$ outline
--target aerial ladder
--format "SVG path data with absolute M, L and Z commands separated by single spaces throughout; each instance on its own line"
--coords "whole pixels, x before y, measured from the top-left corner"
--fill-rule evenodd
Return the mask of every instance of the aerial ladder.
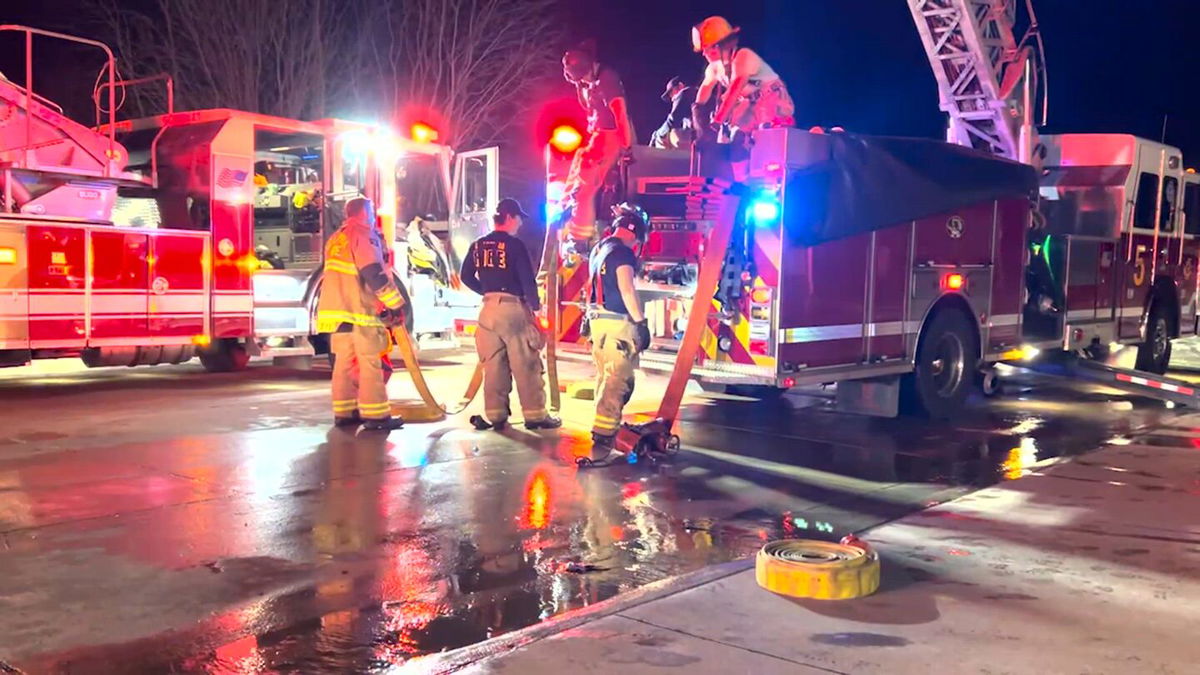
M 947 141 L 1029 164 L 1037 162 L 1037 126 L 1044 125 L 1047 111 L 1045 64 L 1041 37 L 1031 0 L 1024 0 L 1029 25 L 1020 41 L 1016 40 L 1017 0 L 907 0 L 938 86 L 941 109 L 949 116 Z
M 907 0 L 938 86 L 941 109 L 948 115 L 947 141 L 1033 166 L 1040 171 L 1043 152 L 1039 145 L 1037 128 L 1046 124 L 1048 105 L 1044 48 L 1032 0 Z M 1200 407 L 1200 390 L 1189 383 L 1140 371 L 1113 367 L 1090 359 L 1076 358 L 1041 366 L 1043 372 L 1068 375 L 1097 382 L 1111 388 L 1154 397 L 1192 407 Z M 1028 26 L 1019 42 L 1015 39 L 1018 21 L 1018 3 L 1023 1 Z

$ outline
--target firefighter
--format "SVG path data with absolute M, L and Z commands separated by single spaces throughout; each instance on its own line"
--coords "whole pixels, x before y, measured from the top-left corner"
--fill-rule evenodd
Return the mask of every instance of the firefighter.
M 671 106 L 670 111 L 665 121 L 652 135 L 650 146 L 661 149 L 676 149 L 686 147 L 691 143 L 693 135 L 691 110 L 696 98 L 697 88 L 688 85 L 681 77 L 674 77 L 668 82 L 661 98 Z
M 588 137 L 585 144 L 576 151 L 568 177 L 568 196 L 573 198 L 575 207 L 567 226 L 567 234 L 584 249 L 595 234 L 596 198 L 607 176 L 623 153 L 633 146 L 634 134 L 628 111 L 622 82 L 615 70 L 599 63 L 596 58 L 594 44 L 589 42 L 566 52 L 563 57 L 564 77 L 576 87 L 579 103 L 588 112 Z
M 596 408 L 592 432 L 593 445 L 591 460 L 604 461 L 614 453 L 614 438 L 621 421 L 623 407 L 632 397 L 639 354 L 650 346 L 650 331 L 635 290 L 634 281 L 638 265 L 638 256 L 633 247 L 644 241 L 648 224 L 645 212 L 636 207 L 624 204 L 617 207 L 611 235 L 600 242 L 591 254 L 589 268 L 591 272 L 588 316 L 592 354 L 596 365 Z
M 760 56 L 751 49 L 738 46 L 738 28 L 733 27 L 724 17 L 712 16 L 692 28 L 693 50 L 702 54 L 708 63 L 693 108 L 694 116 L 699 117 L 701 108 L 707 104 L 718 86 L 723 90 L 711 119 L 713 126 L 728 125 L 733 134 L 729 157 L 734 166 L 734 179 L 743 182 L 748 168 L 750 133 L 756 129 L 794 125 L 794 104 L 782 79 Z M 707 125 L 698 121 L 697 132 L 702 133 Z
M 331 333 L 330 344 L 334 359 L 332 383 L 332 402 L 335 425 L 345 427 L 362 424 L 364 429 L 375 431 L 389 431 L 401 428 L 404 420 L 391 416 L 381 355 L 389 346 L 388 328 L 404 324 L 406 301 L 387 270 L 383 238 L 377 226 L 373 202 L 360 196 L 345 203 L 345 221 L 326 243 L 323 281 L 317 310 L 317 332 Z
M 561 426 L 561 420 L 548 414 L 540 351 L 544 345 L 544 337 L 538 327 L 533 314 L 541 308 L 532 261 L 524 244 L 516 235 L 527 215 L 515 199 L 507 198 L 500 201 L 493 217 L 495 230 L 470 244 L 460 271 L 462 282 L 484 298 L 480 312 L 475 337 L 477 352 L 484 369 L 485 418 L 476 415 L 470 420 L 478 429 L 504 430 L 509 416 L 509 397 L 515 379 L 526 429 L 553 429 Z

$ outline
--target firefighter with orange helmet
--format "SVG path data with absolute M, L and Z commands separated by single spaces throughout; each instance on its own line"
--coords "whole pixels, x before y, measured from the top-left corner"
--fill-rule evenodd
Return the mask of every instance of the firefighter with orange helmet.
M 562 60 L 565 79 L 576 87 L 579 103 L 588 112 L 588 136 L 585 143 L 576 151 L 568 177 L 568 196 L 573 198 L 575 207 L 567 226 L 567 233 L 571 239 L 585 245 L 595 236 L 596 198 L 606 177 L 623 153 L 633 145 L 635 139 L 631 121 L 629 117 L 623 85 L 616 71 L 599 63 L 596 58 L 594 43 L 589 42 L 565 52 Z
M 795 106 L 785 84 L 775 70 L 750 48 L 739 46 L 738 34 L 740 30 L 723 17 L 713 15 L 692 28 L 693 51 L 703 54 L 708 64 L 693 107 L 694 115 L 698 117 L 700 108 L 709 102 L 718 86 L 723 90 L 711 119 L 713 125 L 728 125 L 733 132 L 730 158 L 734 165 L 734 176 L 739 182 L 744 179 L 749 157 L 749 134 L 756 129 L 794 125 Z M 708 124 L 698 124 L 698 132 L 702 132 Z
M 400 428 L 404 420 L 392 417 L 381 356 L 389 346 L 388 328 L 404 323 L 406 304 L 402 293 L 393 281 L 387 267 L 383 238 L 375 224 L 376 220 L 373 202 L 361 197 L 346 202 L 344 224 L 330 237 L 325 249 L 324 273 L 317 314 L 317 332 L 330 334 L 330 346 L 335 359 L 332 380 L 332 403 L 335 426 L 352 426 L 362 423 L 364 430 L 389 431 Z M 386 309 L 379 313 L 380 304 Z

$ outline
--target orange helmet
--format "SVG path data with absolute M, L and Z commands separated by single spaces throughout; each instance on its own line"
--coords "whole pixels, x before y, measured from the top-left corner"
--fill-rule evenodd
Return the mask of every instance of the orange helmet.
M 739 32 L 741 28 L 733 27 L 725 17 L 713 16 L 707 18 L 693 27 L 692 32 L 693 47 L 695 52 L 700 52 L 723 41 Z

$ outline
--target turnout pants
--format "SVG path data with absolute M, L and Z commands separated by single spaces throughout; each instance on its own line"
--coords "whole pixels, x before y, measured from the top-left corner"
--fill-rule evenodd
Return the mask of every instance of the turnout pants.
M 596 312 L 590 320 L 591 349 L 597 371 L 595 388 L 596 408 L 592 432 L 597 436 L 614 436 L 621 422 L 623 408 L 632 396 L 635 380 L 635 371 L 638 366 L 638 354 L 636 350 L 636 329 L 634 323 L 625 315 L 607 312 Z
M 335 357 L 332 381 L 332 405 L 335 418 L 353 417 L 356 411 L 364 419 L 386 419 L 392 417 L 386 389 L 382 355 L 389 346 L 387 331 L 383 326 L 364 326 L 354 325 L 349 332 L 336 332 L 330 335 L 331 349 Z
M 591 133 L 587 143 L 576 152 L 568 177 L 568 184 L 574 191 L 575 208 L 567 226 L 570 237 L 576 241 L 589 241 L 595 235 L 596 217 L 596 198 L 604 183 L 605 179 L 616 163 L 621 153 L 621 143 L 617 130 L 597 130 Z
M 486 419 L 493 424 L 506 421 L 509 416 L 509 401 L 514 379 L 525 423 L 538 422 L 547 418 L 545 387 L 543 377 L 544 367 L 540 353 L 545 339 L 535 325 L 532 314 L 518 297 L 505 293 L 487 293 L 484 297 L 475 337 L 476 348 L 484 373 L 483 389 Z

